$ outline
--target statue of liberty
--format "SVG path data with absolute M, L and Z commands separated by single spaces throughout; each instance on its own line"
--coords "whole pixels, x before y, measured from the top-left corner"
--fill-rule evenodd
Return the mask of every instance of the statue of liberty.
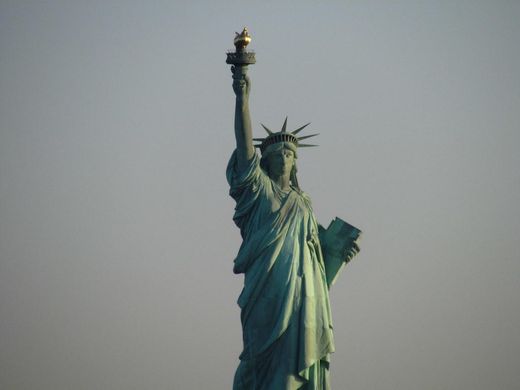
M 254 63 L 254 54 L 244 50 L 250 39 L 246 29 L 235 38 L 236 53 L 228 53 L 228 63 L 233 64 L 233 89 L 236 96 L 235 117 L 236 150 L 232 154 L 226 171 L 231 197 L 237 202 L 233 219 L 239 228 L 243 241 L 234 263 L 234 273 L 244 273 L 244 287 L 238 299 L 243 333 L 243 349 L 234 379 L 233 390 L 330 389 L 329 372 L 330 355 L 334 350 L 333 329 L 329 299 L 329 288 L 341 267 L 360 250 L 355 242 L 361 231 L 336 218 L 326 230 L 318 225 L 309 198 L 298 185 L 296 163 L 301 147 L 314 145 L 301 144 L 302 140 L 316 135 L 298 136 L 308 124 L 293 131 L 287 131 L 287 117 L 280 131 L 275 132 L 262 125 L 267 132 L 267 137 L 258 139 L 253 139 L 249 107 L 250 80 L 247 74 L 247 65 Z M 254 149 L 259 147 L 260 155 Z

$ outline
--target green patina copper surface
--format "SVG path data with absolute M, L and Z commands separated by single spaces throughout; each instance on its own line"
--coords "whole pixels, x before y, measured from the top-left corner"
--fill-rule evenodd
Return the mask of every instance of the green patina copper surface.
M 228 55 L 228 63 L 233 64 L 233 88 L 236 95 L 235 116 L 235 134 L 237 146 L 229 161 L 226 173 L 231 195 L 236 202 L 233 220 L 240 229 L 243 241 L 234 263 L 234 273 L 244 273 L 244 287 L 239 297 L 243 335 L 243 349 L 235 376 L 233 389 L 240 390 L 329 389 L 329 358 L 334 349 L 333 330 L 329 296 L 329 289 L 343 265 L 359 251 L 356 242 L 360 231 L 337 217 L 326 230 L 318 224 L 309 198 L 299 187 L 296 175 L 297 148 L 304 146 L 300 141 L 309 137 L 298 134 L 305 126 L 288 133 L 286 120 L 280 132 L 274 132 L 265 127 L 268 137 L 258 139 L 261 156 L 256 152 L 253 143 L 249 104 L 250 80 L 247 74 L 247 65 L 254 63 L 254 57 L 244 50 L 251 39 L 246 30 L 235 38 L 238 55 Z

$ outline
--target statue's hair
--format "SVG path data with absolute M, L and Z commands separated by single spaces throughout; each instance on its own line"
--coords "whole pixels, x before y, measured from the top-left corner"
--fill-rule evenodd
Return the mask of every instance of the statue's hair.
M 299 191 L 301 191 L 301 189 L 300 189 L 297 177 L 297 168 L 296 163 L 295 161 L 292 170 L 291 168 L 290 180 L 292 185 Z

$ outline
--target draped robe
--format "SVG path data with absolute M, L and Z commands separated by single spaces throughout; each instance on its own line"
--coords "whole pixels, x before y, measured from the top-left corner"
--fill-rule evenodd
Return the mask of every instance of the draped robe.
M 330 389 L 328 370 L 329 366 L 329 354 L 334 351 L 331 314 L 323 260 L 318 235 L 318 228 L 309 197 L 298 189 L 294 188 L 287 192 L 272 181 L 261 167 L 256 153 L 244 170 L 237 171 L 236 150 L 231 157 L 226 171 L 230 189 L 230 194 L 236 202 L 234 221 L 240 229 L 243 242 L 234 261 L 234 273 L 244 273 L 244 287 L 238 299 L 243 332 L 243 347 L 233 386 L 234 390 Z

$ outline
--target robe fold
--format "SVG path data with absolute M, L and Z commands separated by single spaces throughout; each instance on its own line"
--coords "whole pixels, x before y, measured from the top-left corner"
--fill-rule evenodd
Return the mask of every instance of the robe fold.
M 237 202 L 233 219 L 240 229 L 243 242 L 234 261 L 234 273 L 244 273 L 244 287 L 238 299 L 243 332 L 243 349 L 233 383 L 233 390 L 268 390 L 303 389 L 322 390 L 330 389 L 328 370 L 329 366 L 329 354 L 334 351 L 331 314 L 323 258 L 318 236 L 318 228 L 309 197 L 297 188 L 285 191 L 272 181 L 260 166 L 257 153 L 242 172 L 237 172 L 236 151 L 231 156 L 226 173 L 230 188 L 230 195 Z

